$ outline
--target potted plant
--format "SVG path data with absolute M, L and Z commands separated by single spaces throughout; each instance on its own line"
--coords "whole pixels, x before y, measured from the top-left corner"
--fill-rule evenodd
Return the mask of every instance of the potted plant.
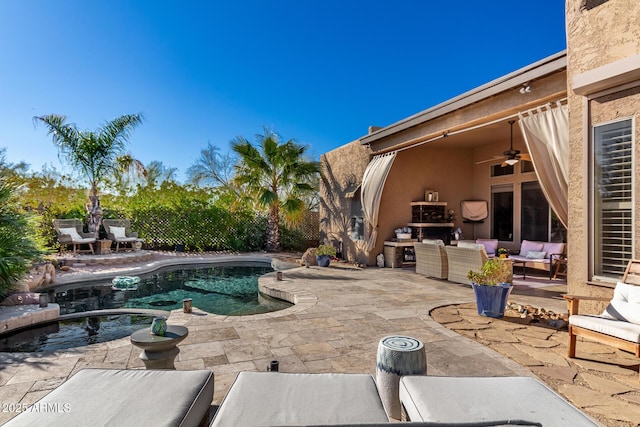
M 500 247 L 502 248 L 498 248 L 497 253 L 498 254 L 500 258 L 507 258 L 509 253 L 508 249 L 504 248 Z
M 332 245 L 328 245 L 324 244 L 326 245 L 321 245 L 317 248 L 316 253 L 316 260 L 319 266 L 325 267 L 329 266 L 332 257 L 336 257 L 336 249 Z
M 503 318 L 507 299 L 513 287 L 509 280 L 512 273 L 512 268 L 511 263 L 502 261 L 498 258 L 494 258 L 486 261 L 479 272 L 469 271 L 467 278 L 471 281 L 476 299 L 478 314 L 488 317 L 499 318 Z

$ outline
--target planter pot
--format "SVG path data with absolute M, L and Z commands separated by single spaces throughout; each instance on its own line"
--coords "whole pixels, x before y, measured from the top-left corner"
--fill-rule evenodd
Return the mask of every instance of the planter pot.
M 506 283 L 494 286 L 488 285 L 481 285 L 473 283 L 472 284 L 476 300 L 478 314 L 486 317 L 499 318 L 503 318 L 507 299 L 513 289 L 512 285 Z
M 331 260 L 331 256 L 329 255 L 316 255 L 316 260 L 318 265 L 322 267 L 328 267 L 329 265 Z

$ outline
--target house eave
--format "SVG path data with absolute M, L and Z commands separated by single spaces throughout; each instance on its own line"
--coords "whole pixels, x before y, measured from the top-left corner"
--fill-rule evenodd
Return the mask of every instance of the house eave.
M 360 143 L 364 145 L 370 145 L 385 138 L 422 124 L 457 110 L 515 88 L 521 87 L 526 83 L 566 69 L 567 63 L 566 49 L 556 54 L 550 56 L 462 94 L 428 109 L 378 130 L 359 139 Z

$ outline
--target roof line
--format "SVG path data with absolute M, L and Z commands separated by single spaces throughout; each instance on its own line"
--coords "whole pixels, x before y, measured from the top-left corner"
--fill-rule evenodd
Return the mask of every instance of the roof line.
M 361 144 L 369 144 L 423 123 L 485 99 L 510 89 L 521 86 L 526 83 L 566 68 L 567 61 L 566 50 L 557 53 L 492 81 L 409 117 L 364 136 L 359 139 Z

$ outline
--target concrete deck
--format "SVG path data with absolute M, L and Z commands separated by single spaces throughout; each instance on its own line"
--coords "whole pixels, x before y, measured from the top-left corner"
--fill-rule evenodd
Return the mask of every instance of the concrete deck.
M 359 269 L 342 264 L 326 268 L 318 267 L 290 269 L 283 272 L 283 281 L 275 281 L 275 273 L 262 277 L 259 285 L 295 299 L 295 306 L 278 312 L 242 317 L 221 316 L 202 312 L 195 307 L 192 314 L 173 311 L 167 323 L 188 326 L 189 337 L 179 345 L 181 351 L 176 361 L 177 370 L 210 369 L 215 373 L 214 405 L 220 403 L 238 372 L 245 370 L 265 371 L 271 360 L 279 360 L 281 372 L 346 372 L 375 374 L 376 351 L 379 340 L 385 336 L 395 334 L 408 335 L 424 341 L 427 355 L 427 375 L 468 376 L 534 376 L 532 370 L 482 344 L 436 322 L 430 315 L 431 309 L 474 302 L 473 292 L 471 287 L 423 277 L 408 269 L 369 268 Z M 127 337 L 109 342 L 44 354 L 0 353 L 0 402 L 27 405 L 36 401 L 79 370 L 88 367 L 139 369 L 145 367 L 138 357 L 139 349 L 133 347 Z M 546 290 L 543 286 L 520 287 L 512 292 L 510 300 L 558 311 L 567 310 L 560 296 L 564 286 L 555 284 Z M 617 406 L 603 409 L 612 413 L 624 412 L 630 418 L 640 406 L 640 391 L 636 387 L 625 400 L 617 399 Z M 487 324 L 487 319 L 473 314 L 472 310 L 461 310 L 465 320 L 474 325 Z M 91 277 L 96 271 L 78 269 L 66 277 L 77 279 Z M 14 416 L 15 412 L 3 411 L 0 415 L 0 423 Z M 190 259 L 217 260 L 222 256 L 197 256 Z M 599 420 L 607 420 L 596 412 L 585 411 Z M 115 276 L 124 272 L 115 267 L 109 272 Z M 62 284 L 71 280 L 60 277 Z M 629 380 L 626 388 L 634 389 Z M 439 317 L 444 324 L 451 323 Z

